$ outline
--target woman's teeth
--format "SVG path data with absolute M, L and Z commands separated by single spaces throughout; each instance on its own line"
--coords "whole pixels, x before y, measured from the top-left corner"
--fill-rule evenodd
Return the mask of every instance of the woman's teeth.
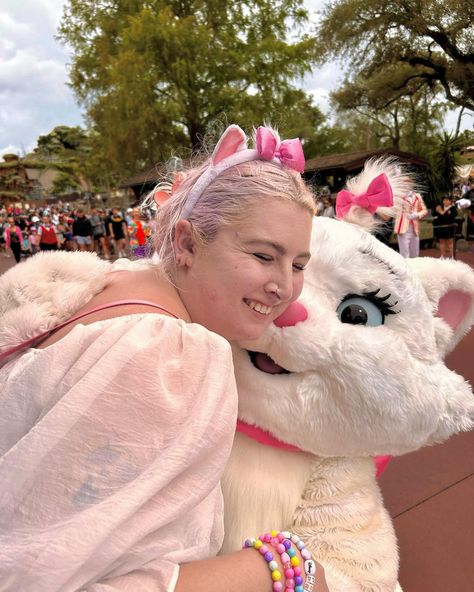
M 262 314 L 267 315 L 272 311 L 272 307 L 267 306 L 255 301 L 246 301 L 247 305 L 251 308 Z

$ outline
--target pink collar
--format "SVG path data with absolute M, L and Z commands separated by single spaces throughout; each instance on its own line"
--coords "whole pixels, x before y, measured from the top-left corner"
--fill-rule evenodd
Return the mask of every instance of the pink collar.
M 293 445 L 285 443 L 277 439 L 267 431 L 263 430 L 259 427 L 248 424 L 238 419 L 237 422 L 236 431 L 241 433 L 254 440 L 264 445 L 284 450 L 300 452 L 302 450 Z

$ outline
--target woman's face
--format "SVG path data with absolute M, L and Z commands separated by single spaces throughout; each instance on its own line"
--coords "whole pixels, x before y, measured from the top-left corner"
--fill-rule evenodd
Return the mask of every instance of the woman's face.
M 443 198 L 443 206 L 446 208 L 452 205 L 452 201 L 448 198 Z
M 283 312 L 290 303 L 298 298 L 303 286 L 303 270 L 310 257 L 309 251 L 312 222 L 312 215 L 300 205 L 293 202 L 263 200 L 249 209 L 244 220 L 221 228 L 212 243 L 204 246 L 194 245 L 188 252 L 186 265 L 179 265 L 178 271 L 180 294 L 192 320 L 230 340 L 258 339 L 268 325 Z M 274 292 L 278 287 L 278 295 Z

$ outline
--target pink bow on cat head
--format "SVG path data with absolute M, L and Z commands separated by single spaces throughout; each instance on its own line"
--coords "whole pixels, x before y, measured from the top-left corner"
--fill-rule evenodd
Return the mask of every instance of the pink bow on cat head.
M 269 160 L 278 159 L 284 165 L 300 173 L 304 173 L 305 160 L 302 146 L 299 139 L 285 140 L 281 142 L 271 129 L 261 126 L 257 129 L 256 138 L 256 148 L 259 155 L 263 160 Z
M 338 193 L 336 201 L 336 214 L 337 218 L 342 219 L 347 215 L 352 206 L 357 206 L 366 209 L 372 214 L 380 207 L 389 207 L 393 206 L 393 193 L 392 188 L 385 173 L 383 173 L 372 180 L 368 187 L 366 192 L 359 195 L 356 195 L 347 190 L 342 190 Z

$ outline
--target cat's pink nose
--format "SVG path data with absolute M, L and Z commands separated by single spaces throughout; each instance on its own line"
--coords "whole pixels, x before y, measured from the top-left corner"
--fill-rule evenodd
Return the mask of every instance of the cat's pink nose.
M 278 317 L 274 320 L 274 324 L 278 327 L 287 327 L 296 325 L 299 322 L 305 321 L 308 316 L 307 310 L 304 305 L 297 301 L 295 301 L 289 305 L 287 309 Z

